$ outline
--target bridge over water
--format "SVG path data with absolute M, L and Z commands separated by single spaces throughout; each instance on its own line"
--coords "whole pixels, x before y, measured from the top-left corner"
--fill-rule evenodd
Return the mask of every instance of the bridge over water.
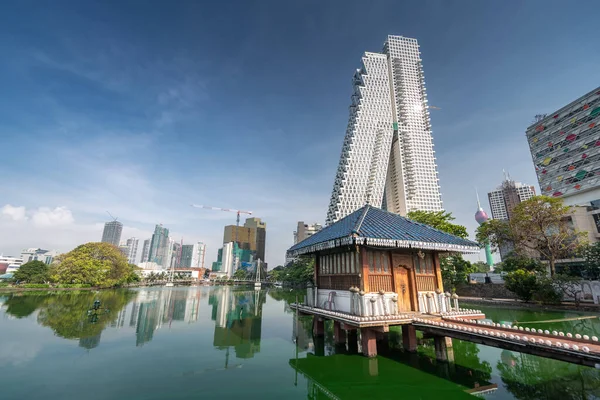
M 361 317 L 339 312 L 292 303 L 292 308 L 297 310 L 300 314 L 313 315 L 313 334 L 319 336 L 324 334 L 324 320 L 334 321 L 334 340 L 339 344 L 358 340 L 357 330 L 361 331 L 360 340 L 363 354 L 369 357 L 377 356 L 377 340 L 382 339 L 391 326 L 401 326 L 404 350 L 415 351 L 417 346 L 416 329 L 434 338 L 437 360 L 446 361 L 452 358 L 452 338 L 543 357 L 591 367 L 600 368 L 600 343 L 598 338 L 594 336 L 590 337 L 585 334 L 542 330 L 500 324 L 484 321 L 485 317 L 479 310 L 463 309 L 441 314 L 427 314 L 414 312 L 372 317 Z

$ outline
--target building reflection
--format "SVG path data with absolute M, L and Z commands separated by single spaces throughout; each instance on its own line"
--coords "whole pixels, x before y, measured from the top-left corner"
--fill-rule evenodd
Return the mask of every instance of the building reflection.
M 241 359 L 251 358 L 260 351 L 260 344 L 262 324 L 262 309 L 266 299 L 266 292 L 258 290 L 241 290 L 227 286 L 211 289 L 209 296 L 209 305 L 212 306 L 211 318 L 215 323 L 213 345 L 219 349 L 226 350 L 225 366 L 228 366 L 230 347 L 234 350 L 236 358 Z
M 194 323 L 198 321 L 199 309 L 201 300 L 207 297 L 207 293 L 200 289 L 162 289 L 155 289 L 139 290 L 136 298 L 117 319 L 117 328 L 123 327 L 124 321 L 129 320 L 129 328 L 135 328 L 136 338 L 136 346 L 142 346 L 153 339 L 155 331 L 165 326 L 170 327 L 174 323 Z

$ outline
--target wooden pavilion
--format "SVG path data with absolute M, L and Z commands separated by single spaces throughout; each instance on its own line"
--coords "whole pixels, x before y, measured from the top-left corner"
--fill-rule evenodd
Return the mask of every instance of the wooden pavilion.
M 444 294 L 440 266 L 440 253 L 477 253 L 481 249 L 477 243 L 452 235 L 392 213 L 367 205 L 292 247 L 288 251 L 288 256 L 315 256 L 314 287 L 309 290 L 304 304 L 312 307 L 362 317 L 381 317 L 410 313 L 438 314 L 451 311 L 454 307 L 448 294 Z

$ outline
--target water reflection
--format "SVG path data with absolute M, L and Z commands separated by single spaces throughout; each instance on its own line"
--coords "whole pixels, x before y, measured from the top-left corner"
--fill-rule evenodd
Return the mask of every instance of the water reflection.
M 230 347 L 234 349 L 236 357 L 242 359 L 251 358 L 260 351 L 260 344 L 262 324 L 262 309 L 266 299 L 265 291 L 236 289 L 228 286 L 210 292 L 209 303 L 212 307 L 211 319 L 215 322 L 213 345 L 218 348 L 226 351 L 226 367 L 228 360 Z
M 559 362 L 544 358 L 503 350 L 497 366 L 507 390 L 511 392 L 517 399 L 530 400 L 559 398 L 563 400 L 578 399 L 591 399 L 600 398 L 600 376 L 597 370 L 569 363 Z

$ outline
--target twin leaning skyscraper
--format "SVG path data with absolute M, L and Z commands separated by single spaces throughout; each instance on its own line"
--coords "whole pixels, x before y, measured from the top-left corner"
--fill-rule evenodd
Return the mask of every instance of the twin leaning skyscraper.
M 391 212 L 403 215 L 410 211 L 419 210 L 438 211 L 443 209 L 434 153 L 426 91 L 418 43 L 416 39 L 389 35 L 381 53 L 366 52 L 362 58 L 362 67 L 356 71 L 352 79 L 353 87 L 348 123 L 325 224 L 329 225 L 367 204 L 384 208 Z

